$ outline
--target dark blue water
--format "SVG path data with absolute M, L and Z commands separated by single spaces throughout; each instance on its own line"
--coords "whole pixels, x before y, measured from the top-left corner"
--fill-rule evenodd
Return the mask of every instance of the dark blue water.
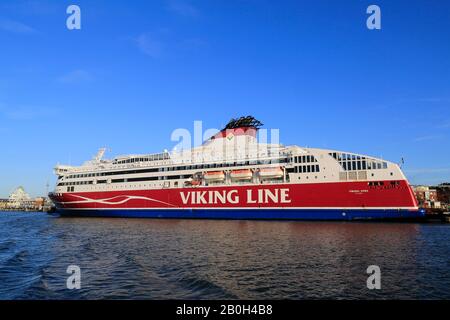
M 0 213 L 0 299 L 138 299 L 261 299 L 276 298 L 300 299 L 313 298 L 350 299 L 433 299 L 450 298 L 450 225 L 375 223 L 294 222 L 240 221 L 59 218 L 41 214 L 19 213 Z M 381 269 L 381 290 L 368 290 L 366 286 L 366 270 L 369 265 L 378 265 Z M 68 265 L 78 265 L 81 269 L 81 290 L 66 289 Z

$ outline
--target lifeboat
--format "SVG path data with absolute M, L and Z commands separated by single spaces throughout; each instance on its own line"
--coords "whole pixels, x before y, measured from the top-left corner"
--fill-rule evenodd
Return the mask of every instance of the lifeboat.
M 281 167 L 271 167 L 267 168 L 261 168 L 259 171 L 259 175 L 261 179 L 273 179 L 282 178 L 284 174 L 284 173 Z
M 201 185 L 201 181 L 199 180 L 192 180 L 190 181 L 186 181 L 186 183 L 184 184 L 191 186 L 197 186 Z
M 193 178 L 189 178 L 186 182 L 185 180 L 185 185 L 188 186 L 200 186 L 202 182 L 200 176 L 194 175 L 194 177 Z
M 253 176 L 253 174 L 251 170 L 249 169 L 243 169 L 241 170 L 233 170 L 230 175 L 233 180 L 251 180 Z
M 206 172 L 203 176 L 206 181 L 224 181 L 225 179 L 225 173 L 222 171 L 212 171 L 210 172 Z

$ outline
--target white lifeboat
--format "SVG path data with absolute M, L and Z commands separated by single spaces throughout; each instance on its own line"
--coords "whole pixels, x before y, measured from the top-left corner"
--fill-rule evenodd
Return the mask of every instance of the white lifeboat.
M 253 176 L 253 174 L 251 170 L 249 169 L 243 169 L 241 170 L 233 170 L 230 175 L 233 180 L 251 180 Z
M 284 174 L 284 173 L 281 167 L 270 167 L 266 168 L 261 168 L 259 171 L 259 175 L 261 179 L 271 179 L 282 178 Z
M 201 184 L 201 180 L 197 179 L 190 179 L 186 181 L 185 184 L 185 185 L 190 186 L 200 186 Z
M 224 181 L 225 179 L 225 173 L 222 171 L 209 171 L 211 172 L 206 172 L 203 176 L 206 181 Z

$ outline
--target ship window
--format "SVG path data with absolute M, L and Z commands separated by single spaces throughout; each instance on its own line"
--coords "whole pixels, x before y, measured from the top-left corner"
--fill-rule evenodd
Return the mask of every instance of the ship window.
M 320 165 L 316 165 L 316 172 L 319 172 L 320 171 L 319 166 Z

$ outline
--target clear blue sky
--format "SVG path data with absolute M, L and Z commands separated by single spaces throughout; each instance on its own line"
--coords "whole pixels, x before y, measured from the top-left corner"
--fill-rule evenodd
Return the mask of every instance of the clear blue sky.
M 397 162 L 404 156 L 406 174 L 413 184 L 450 181 L 450 1 L 355 1 L 175 0 L 92 1 L 76 0 L 1 0 L 0 6 L 0 135 L 2 144 L 0 162 L 0 197 L 6 197 L 13 188 L 22 184 L 33 196 L 45 193 L 45 182 L 54 183 L 52 168 L 57 162 L 79 164 L 93 155 L 100 146 L 107 146 L 113 150 L 109 155 L 158 152 L 174 145 L 169 136 L 175 128 L 192 128 L 194 120 L 203 120 L 205 127 L 218 128 L 232 117 L 251 114 L 263 122 L 267 128 L 280 128 L 281 143 L 337 149 L 378 156 Z M 380 5 L 382 14 L 382 31 L 371 31 L 366 28 L 366 7 L 371 4 Z M 80 5 L 82 12 L 82 30 L 70 31 L 66 28 L 66 7 L 71 4 Z

